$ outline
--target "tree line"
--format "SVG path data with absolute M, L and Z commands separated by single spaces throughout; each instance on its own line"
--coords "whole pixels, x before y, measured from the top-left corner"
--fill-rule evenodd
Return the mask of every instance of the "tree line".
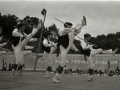
M 1 15 L 1 12 L 0 15 L 0 27 L 1 27 L 3 31 L 2 34 L 4 37 L 4 39 L 0 42 L 2 43 L 7 41 L 11 38 L 12 32 L 16 27 L 17 29 L 17 25 L 18 21 L 22 21 L 26 23 L 26 28 L 25 33 L 27 33 L 28 34 L 32 32 L 32 27 L 31 29 L 32 24 L 37 23 L 38 23 L 39 18 L 35 17 L 26 16 L 26 17 L 21 20 L 17 17 L 18 16 L 8 14 L 6 15 Z M 117 33 L 110 33 L 107 35 L 101 34 L 103 35 L 99 35 L 96 37 L 91 37 L 91 41 L 90 42 L 97 45 L 96 49 L 97 48 L 102 48 L 104 50 L 113 48 L 111 49 L 114 49 L 118 47 L 119 49 L 120 45 L 120 32 L 115 32 Z M 52 25 L 48 27 L 43 26 L 45 27 L 43 27 L 43 37 L 45 33 L 45 32 L 49 31 L 54 33 L 55 39 L 52 40 L 55 42 L 57 42 L 57 38 L 59 30 L 56 26 L 55 24 Z M 40 35 L 41 31 L 41 30 L 33 37 L 38 39 L 38 41 L 37 42 L 31 43 L 30 42 L 26 45 L 33 45 L 36 47 L 32 50 L 35 54 L 37 52 L 39 40 Z M 81 48 L 80 45 L 80 40 L 74 40 L 74 42 L 75 46 L 79 49 Z M 9 41 L 7 46 L 5 46 L 5 48 L 10 50 L 13 51 L 12 48 L 11 41 L 10 43 Z M 75 51 L 70 50 L 69 53 L 70 54 L 78 54 L 74 52 Z M 40 48 L 40 53 L 44 52 L 41 49 Z M 119 55 L 120 51 L 120 50 L 118 50 L 117 52 Z M 57 51 L 53 52 L 56 53 L 56 52 Z

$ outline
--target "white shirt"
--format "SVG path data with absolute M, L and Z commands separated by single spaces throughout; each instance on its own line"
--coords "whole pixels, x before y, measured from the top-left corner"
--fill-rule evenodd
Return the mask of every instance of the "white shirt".
M 90 46 L 92 45 L 87 44 L 84 40 L 80 40 L 81 42 L 81 46 L 83 50 L 85 49 L 89 49 L 92 50 L 94 49 Z
M 51 42 L 50 40 L 45 38 L 43 41 L 43 45 L 46 47 L 51 47 L 52 45 L 56 46 L 56 42 L 55 44 L 52 40 Z M 49 43 L 48 44 L 48 42 L 49 42 Z
M 51 41 L 50 40 L 45 38 L 43 41 L 43 45 L 46 47 L 51 47 Z M 49 43 L 48 44 L 48 42 L 49 42 Z

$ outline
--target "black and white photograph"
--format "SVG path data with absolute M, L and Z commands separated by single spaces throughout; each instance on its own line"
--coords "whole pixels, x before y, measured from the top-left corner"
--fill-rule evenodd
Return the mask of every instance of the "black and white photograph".
M 0 90 L 120 90 L 120 54 L 120 1 L 118 0 L 0 0 Z

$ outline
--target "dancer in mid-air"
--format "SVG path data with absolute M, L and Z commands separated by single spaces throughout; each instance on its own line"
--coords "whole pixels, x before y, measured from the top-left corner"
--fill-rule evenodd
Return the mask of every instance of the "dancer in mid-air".
M 104 54 L 112 54 L 114 56 L 118 49 L 118 48 L 114 50 L 110 49 L 111 50 L 104 50 L 100 48 L 98 49 L 93 49 L 93 46 L 96 46 L 94 44 L 90 44 L 89 42 L 91 38 L 91 35 L 89 34 L 84 34 L 84 40 L 80 40 L 81 42 L 81 47 L 82 47 L 80 51 L 81 51 L 82 54 L 84 54 L 88 62 L 89 67 L 88 72 L 88 81 L 92 81 L 93 80 L 92 77 L 94 69 L 94 65 L 93 58 L 94 56 L 101 53 Z
M 13 65 L 11 74 L 9 75 L 13 78 L 15 78 L 14 73 L 19 70 L 20 76 L 22 72 L 22 68 L 24 63 L 24 59 L 23 58 L 25 54 L 28 54 L 32 52 L 30 51 L 24 52 L 24 47 L 25 49 L 26 45 L 30 40 L 38 31 L 39 30 L 41 29 L 42 25 L 42 20 L 40 20 L 38 24 L 39 25 L 35 24 L 34 23 L 33 28 L 32 33 L 28 34 L 28 35 L 24 33 L 25 28 L 25 24 L 22 22 L 18 24 L 17 29 L 14 29 L 12 33 L 11 44 L 12 42 L 12 48 L 13 48 L 16 60 L 14 65 Z
M 73 43 L 75 36 L 79 34 L 81 31 L 82 27 L 86 25 L 86 19 L 84 16 L 81 24 L 77 24 L 75 28 L 72 28 L 72 23 L 66 22 L 64 25 L 65 29 L 60 31 L 59 34 L 57 47 L 58 49 L 56 50 L 59 50 L 60 47 L 61 57 L 61 62 L 59 66 L 57 67 L 55 77 L 53 79 L 54 82 L 58 83 L 60 81 L 59 78 L 61 75 L 63 71 L 63 68 L 66 64 L 67 54 L 71 48 L 73 50 L 76 52 L 80 51 L 75 47 L 75 45 Z

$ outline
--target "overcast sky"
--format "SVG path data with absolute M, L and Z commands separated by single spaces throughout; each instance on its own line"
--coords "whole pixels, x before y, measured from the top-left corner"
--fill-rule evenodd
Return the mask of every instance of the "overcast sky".
M 2 15 L 6 14 L 10 14 L 15 15 L 22 19 L 27 15 L 32 16 L 39 17 L 37 18 L 43 19 L 43 16 L 41 15 L 41 11 L 44 7 L 47 11 L 46 19 L 45 21 L 45 25 L 46 27 L 52 25 L 50 24 L 55 23 L 58 29 L 63 29 L 63 24 L 55 20 L 54 18 L 57 18 L 63 21 L 64 22 L 69 22 L 73 23 L 73 26 L 74 28 L 77 23 L 81 23 L 81 21 L 83 17 L 83 15 L 86 17 L 87 21 L 87 26 L 83 27 L 81 34 L 78 35 L 80 36 L 81 38 L 84 33 L 89 33 L 93 36 L 102 35 L 102 34 L 106 35 L 109 33 L 113 33 L 120 32 L 120 1 L 60 1 L 62 0 L 58 1 L 39 1 L 20 0 L 14 1 L 4 0 L 0 1 L 0 11 Z

